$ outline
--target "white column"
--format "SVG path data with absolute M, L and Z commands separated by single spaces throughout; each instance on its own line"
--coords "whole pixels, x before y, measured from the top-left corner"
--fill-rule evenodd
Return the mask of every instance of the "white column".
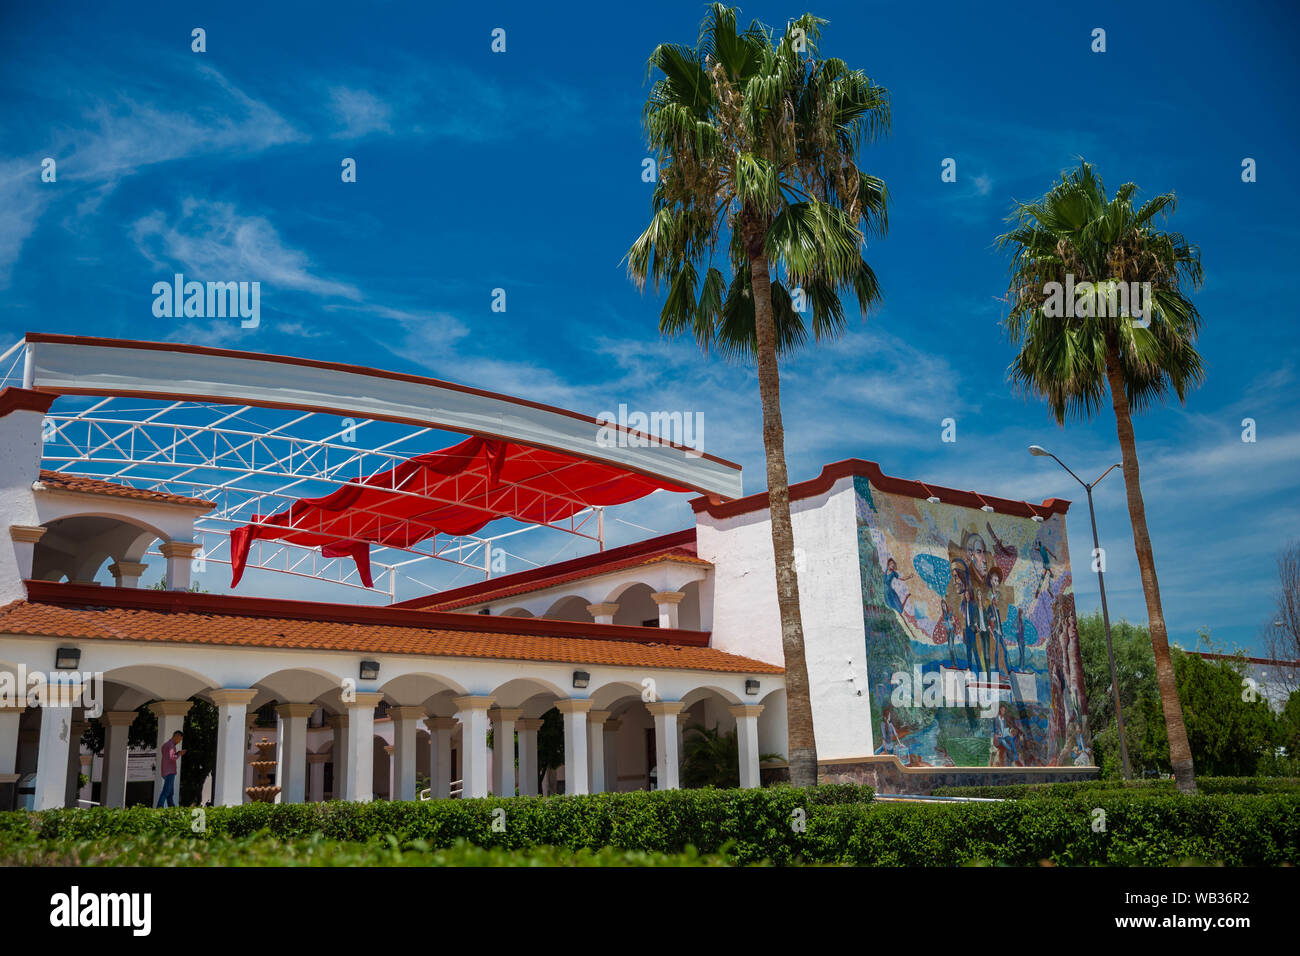
M 137 716 L 134 711 L 104 712 L 103 721 L 105 735 L 100 802 L 105 807 L 124 807 L 127 772 L 129 728 Z
M 166 579 L 166 590 L 187 591 L 191 584 L 191 562 L 202 546 L 192 541 L 168 541 L 160 544 L 160 551 L 167 560 Z
M 71 808 L 79 807 L 79 800 L 80 788 L 78 781 L 82 766 L 80 750 L 80 742 L 83 734 L 89 726 L 88 722 L 74 719 L 70 729 L 70 741 L 67 779 L 64 806 Z
M 416 786 L 416 759 L 419 722 L 427 718 L 422 706 L 398 706 L 389 708 L 389 714 L 393 721 L 394 735 L 393 789 L 389 797 L 394 800 L 413 800 L 417 799 Z
M 656 746 L 657 790 L 679 789 L 679 780 L 678 715 L 683 707 L 681 701 L 659 701 L 645 704 L 654 718 Z
M 587 609 L 593 616 L 596 624 L 613 624 L 615 615 L 619 607 L 618 603 L 602 603 L 596 604 L 588 605 Z
M 371 802 L 373 798 L 374 752 L 374 710 L 384 696 L 379 693 L 357 693 L 352 701 L 346 702 L 348 721 L 346 737 L 347 766 L 348 773 L 343 798 L 352 802 Z
M 114 578 L 115 586 L 125 588 L 138 588 L 140 578 L 146 571 L 148 567 L 145 563 L 116 561 L 108 569 Z
M 210 691 L 209 695 L 218 712 L 218 731 L 214 775 L 213 804 L 217 806 L 237 806 L 244 802 L 245 772 L 248 732 L 247 728 L 248 706 L 258 693 L 256 689 L 234 688 L 224 688 Z
M 161 769 L 161 747 L 177 731 L 183 731 L 185 717 L 192 706 L 192 700 L 182 701 L 158 701 L 148 705 L 149 709 L 157 718 L 156 749 L 154 764 L 155 768 L 155 785 L 151 805 L 155 807 L 161 794 L 163 783 Z M 175 785 L 174 802 L 180 806 L 180 775 L 182 760 L 178 758 Z M 185 749 L 186 744 L 182 742 L 180 749 Z
M 316 709 L 315 703 L 283 703 L 276 708 L 279 719 L 278 760 L 276 782 L 281 787 L 279 803 L 301 803 L 306 801 L 307 721 Z
M 589 793 L 607 792 L 604 738 L 604 725 L 611 712 L 591 710 L 587 713 L 588 736 L 588 745 Z
M 563 716 L 564 732 L 564 751 L 565 795 L 586 794 L 590 792 L 588 776 L 588 745 L 587 716 L 591 706 L 591 699 L 572 699 L 558 700 L 555 705 Z
M 327 753 L 307 753 L 308 769 L 308 802 L 322 802 L 324 798 L 324 768 L 329 756 Z
M 617 719 L 609 719 L 605 721 L 603 742 L 605 775 L 607 792 L 618 792 L 617 734 L 622 725 L 622 721 Z
M 489 710 L 489 716 L 493 729 L 493 790 L 496 796 L 511 797 L 516 795 L 515 727 L 523 712 L 521 709 L 506 709 L 495 707 Z
M 15 786 L 20 776 L 16 773 L 19 737 L 19 727 L 22 716 L 26 708 L 21 705 L 0 706 L 0 787 L 11 785 Z M 9 809 L 8 799 L 13 793 L 9 790 L 4 801 L 0 801 L 0 809 Z
M 387 759 L 388 778 L 387 799 L 391 801 L 395 799 L 395 773 L 396 765 L 394 745 L 387 744 L 382 747 Z
M 454 699 L 458 710 L 457 717 L 462 725 L 462 775 L 463 785 L 462 796 L 466 798 L 484 797 L 488 796 L 488 778 L 486 737 L 488 724 L 487 712 L 495 700 L 490 696 L 465 696 Z
M 538 733 L 544 722 L 541 718 L 529 719 L 525 718 L 517 721 L 515 725 L 518 736 L 519 759 L 518 764 L 519 796 L 538 796 Z
M 684 592 L 657 592 L 650 595 L 658 607 L 660 628 L 678 628 L 679 617 L 678 606 L 685 596 Z
M 457 722 L 455 717 L 430 717 L 425 722 L 430 734 L 430 799 L 447 799 L 450 795 L 451 767 L 451 739 Z
M 756 788 L 760 786 L 760 768 L 758 734 L 758 718 L 765 706 L 760 704 L 740 704 L 729 706 L 728 710 L 735 717 L 739 755 L 739 765 L 740 787 L 745 788 Z
M 284 718 L 279 714 L 277 705 L 275 725 L 275 749 L 274 758 L 276 766 L 275 773 L 275 784 L 281 788 L 272 800 L 276 803 L 290 803 L 286 795 L 284 775 L 285 769 L 285 739 L 286 731 Z
M 348 769 L 347 760 L 347 738 L 348 714 L 330 716 L 328 723 L 333 730 L 333 746 L 332 751 L 333 765 L 332 799 L 343 800 L 345 792 Z
M 41 706 L 35 789 L 33 808 L 39 810 L 60 808 L 65 806 L 67 799 L 68 775 L 70 754 L 77 743 L 73 736 L 73 706 Z

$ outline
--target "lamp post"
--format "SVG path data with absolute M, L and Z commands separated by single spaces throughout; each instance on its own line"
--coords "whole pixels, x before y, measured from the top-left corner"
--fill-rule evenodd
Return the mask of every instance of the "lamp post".
M 1122 713 L 1104 582 L 1102 563 L 1098 562 L 1097 571 L 1113 695 L 1115 707 L 1123 776 L 1127 780 L 1132 778 Z M 1031 455 L 1051 457 L 1085 489 L 1088 501 L 1094 546 L 1094 557 L 1100 554 L 1097 527 L 1093 502 L 1092 489 L 1112 471 L 1119 463 L 1114 464 L 1091 483 L 1084 482 L 1055 455 L 1038 445 L 1031 445 L 1028 449 Z

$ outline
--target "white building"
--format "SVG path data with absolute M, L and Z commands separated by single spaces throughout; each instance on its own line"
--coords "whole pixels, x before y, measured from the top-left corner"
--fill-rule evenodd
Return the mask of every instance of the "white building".
M 11 544 L 0 549 L 0 804 L 21 797 L 37 809 L 88 801 L 94 792 L 107 805 L 123 805 L 130 761 L 126 731 L 142 705 L 157 713 L 160 741 L 182 726 L 193 698 L 217 708 L 218 730 L 210 799 L 220 806 L 244 802 L 258 742 L 274 743 L 277 800 L 288 801 L 417 797 L 417 781 L 427 781 L 430 798 L 538 793 L 537 738 L 544 714 L 555 708 L 563 716 L 564 766 L 543 787 L 559 785 L 567 794 L 678 786 L 683 728 L 690 723 L 736 732 L 741 786 L 759 786 L 761 755 L 786 753 L 784 676 L 766 495 L 740 496 L 739 468 L 670 444 L 616 447 L 597 442 L 601 423 L 564 411 L 432 381 L 356 368 L 190 347 L 49 336 L 27 336 L 23 385 L 0 392 L 0 506 Z M 800 593 L 822 779 L 864 780 L 888 790 L 923 790 L 954 779 L 1067 778 L 1096 771 L 1076 743 L 1085 721 L 1061 501 L 1037 506 L 886 477 L 871 461 L 841 461 L 791 488 Z M 371 546 L 411 549 L 477 515 L 549 523 L 658 488 L 701 493 L 692 500 L 695 528 L 387 606 L 275 599 L 189 591 L 195 559 L 269 569 L 256 538 L 357 559 L 357 573 L 368 578 Z M 333 481 L 346 497 L 294 501 L 284 491 L 247 493 L 250 501 L 274 496 L 293 503 L 277 516 L 257 515 L 246 499 L 229 504 L 239 482 L 184 477 L 199 468 L 176 447 L 200 447 L 184 425 L 172 426 L 173 440 L 159 440 L 163 411 L 207 403 L 351 416 L 486 437 L 485 446 L 463 445 L 438 454 L 394 462 L 392 484 Z M 205 469 L 238 456 L 246 479 L 268 474 L 250 450 L 272 439 L 202 428 L 203 449 L 192 451 Z M 893 703 L 900 670 L 942 674 L 944 699 L 932 710 Z M 203 546 L 213 521 L 246 520 L 251 531 L 238 557 L 238 533 L 229 534 L 229 558 Z M 160 402 L 158 414 L 129 421 L 94 414 L 112 400 Z M 36 700 L 26 675 L 82 675 L 82 684 Z M 102 758 L 83 753 L 78 741 L 88 716 L 98 716 L 106 731 Z M 139 587 L 155 549 L 166 562 L 165 590 Z M 90 395 L 101 400 L 62 417 L 50 411 L 55 400 Z M 52 443 L 86 425 L 75 455 L 52 455 Z M 977 686 L 988 686 L 997 715 L 973 716 Z M 302 473 L 275 459 L 288 488 L 302 483 Z M 254 713 L 273 705 L 275 726 L 253 727 Z M 500 741 L 518 741 L 511 760 L 492 760 Z M 977 622 L 959 635 L 953 613 Z

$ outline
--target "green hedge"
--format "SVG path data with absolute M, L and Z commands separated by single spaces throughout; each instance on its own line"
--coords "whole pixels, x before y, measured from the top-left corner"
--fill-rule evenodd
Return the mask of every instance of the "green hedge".
M 401 843 L 418 840 L 440 849 L 462 838 L 477 846 L 516 848 L 546 845 L 584 849 L 614 848 L 659 853 L 680 853 L 688 847 L 705 854 L 725 850 L 737 862 L 793 862 L 806 841 L 791 825 L 798 811 L 806 815 L 837 805 L 869 803 L 873 794 L 869 787 L 848 784 L 821 786 L 807 790 L 784 786 L 764 789 L 700 789 L 538 798 L 496 798 L 415 802 L 260 804 L 204 809 L 205 832 L 208 837 L 242 837 L 261 832 L 284 839 L 320 833 L 327 839 L 358 842 L 391 835 Z M 0 846 L 33 826 L 41 838 L 55 840 L 89 840 L 144 835 L 164 837 L 191 835 L 194 814 L 191 808 L 157 810 L 143 807 L 122 810 L 98 808 L 47 811 L 41 814 L 0 814 Z
M 1094 780 L 1040 784 L 1021 784 L 994 786 L 951 786 L 935 788 L 932 793 L 937 796 L 980 797 L 1007 799 L 1020 799 L 1028 797 L 1069 797 L 1080 793 L 1119 792 L 1141 795 L 1178 792 L 1172 779 L 1143 779 L 1130 781 L 1116 780 Z M 1196 779 L 1200 794 L 1249 794 L 1300 793 L 1300 778 L 1266 777 L 1206 777 Z
M 1018 800 L 989 803 L 878 803 L 866 788 L 824 786 L 808 791 L 783 786 L 762 790 L 708 790 L 559 797 L 358 804 L 255 805 L 206 809 L 206 833 L 191 834 L 191 809 L 65 810 L 0 815 L 0 860 L 8 847 L 98 845 L 107 852 L 123 842 L 205 840 L 209 846 L 194 861 L 232 841 L 318 839 L 359 845 L 383 840 L 396 850 L 419 854 L 454 847 L 459 839 L 487 849 L 530 852 L 537 846 L 562 847 L 572 851 L 614 850 L 656 854 L 678 854 L 690 847 L 704 855 L 721 854 L 734 863 L 809 863 L 926 866 L 952 866 L 983 862 L 1008 865 L 1172 865 L 1190 861 L 1231 865 L 1300 865 L 1300 794 L 1198 795 L 1079 790 L 1052 800 Z M 504 833 L 493 829 L 497 809 L 505 810 Z M 803 810 L 804 831 L 790 825 Z
M 573 850 L 566 847 L 541 846 L 514 850 L 478 847 L 459 840 L 449 848 L 433 849 L 415 840 L 404 845 L 393 839 L 373 839 L 365 843 L 324 840 L 319 834 L 285 841 L 262 834 L 245 837 L 229 837 L 198 840 L 188 837 L 123 836 L 90 840 L 57 839 L 51 840 L 31 839 L 23 843 L 0 846 L 0 866 L 120 867 L 125 866 L 284 866 L 307 867 L 362 866 L 428 867 L 432 866 L 513 867 L 555 866 L 572 867 L 730 867 L 732 861 L 720 855 L 702 855 L 692 852 L 661 854 L 606 848 L 598 850 Z

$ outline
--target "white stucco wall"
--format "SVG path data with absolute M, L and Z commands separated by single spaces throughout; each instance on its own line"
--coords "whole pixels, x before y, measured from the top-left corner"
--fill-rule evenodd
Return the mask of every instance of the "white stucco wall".
M 807 663 L 819 760 L 865 757 L 873 752 L 865 659 L 865 641 L 852 477 L 844 477 L 822 494 L 791 503 Z M 717 520 L 705 512 L 698 513 L 697 542 L 699 557 L 714 563 L 712 598 L 712 646 L 721 650 L 778 664 L 784 663 L 775 588 L 775 573 L 769 517 L 765 510 Z M 772 749 L 785 754 L 785 741 Z M 763 695 L 770 689 L 764 680 Z
M 0 604 L 24 598 L 23 576 L 19 566 L 19 548 L 31 549 L 30 545 L 17 544 L 10 538 L 9 525 L 39 526 L 32 484 L 39 472 L 43 446 L 41 438 L 43 415 L 35 411 L 16 410 L 0 419 L 0 489 L 0 515 L 4 519 L 0 529 Z

